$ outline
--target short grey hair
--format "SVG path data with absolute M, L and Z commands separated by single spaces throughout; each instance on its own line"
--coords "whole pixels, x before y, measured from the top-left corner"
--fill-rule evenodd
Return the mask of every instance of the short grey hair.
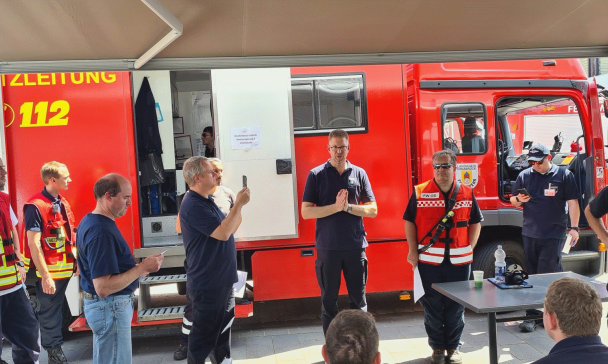
M 187 184 L 191 187 L 195 185 L 194 176 L 203 176 L 207 172 L 205 168 L 202 163 L 208 161 L 208 158 L 200 156 L 191 157 L 184 162 L 183 169 L 183 175 L 185 180 Z
M 441 157 L 448 156 L 450 159 L 450 163 L 454 166 L 456 166 L 457 162 L 456 155 L 453 150 L 448 149 L 444 149 L 436 152 L 433 154 L 432 159 L 433 162 L 437 159 Z

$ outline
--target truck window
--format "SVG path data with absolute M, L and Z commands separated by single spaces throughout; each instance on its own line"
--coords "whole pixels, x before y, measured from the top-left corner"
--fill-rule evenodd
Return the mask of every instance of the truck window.
M 307 134 L 317 134 L 326 133 L 333 129 L 358 130 L 364 131 L 366 124 L 366 109 L 364 79 L 363 75 L 341 75 L 296 77 L 292 79 L 292 96 L 294 131 L 296 135 Z
M 456 154 L 482 154 L 486 152 L 487 146 L 486 118 L 485 107 L 482 103 L 472 103 L 454 103 L 444 104 L 441 109 L 442 121 L 442 130 L 443 134 L 444 148 L 453 150 Z

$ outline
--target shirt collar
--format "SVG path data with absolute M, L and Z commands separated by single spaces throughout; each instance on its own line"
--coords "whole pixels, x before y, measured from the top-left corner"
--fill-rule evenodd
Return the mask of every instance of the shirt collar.
M 599 335 L 593 335 L 591 336 L 574 336 L 566 338 L 560 341 L 554 345 L 550 352 L 552 353 L 562 349 L 574 346 L 599 344 L 603 344 Z
M 345 171 L 353 170 L 352 169 L 352 165 L 347 159 L 346 162 L 346 166 Z M 327 159 L 329 160 L 327 161 L 324 168 L 332 168 L 337 169 L 330 163 L 331 159 Z
M 43 188 L 42 193 L 42 195 L 48 199 L 50 201 L 55 204 L 59 204 L 61 203 L 61 199 L 59 194 L 57 198 L 56 198 L 49 193 L 46 189 L 47 188 Z
M 213 198 L 211 194 L 207 197 L 204 196 L 193 190 L 189 190 L 188 193 L 193 193 L 192 197 L 200 199 L 204 201 L 214 201 Z

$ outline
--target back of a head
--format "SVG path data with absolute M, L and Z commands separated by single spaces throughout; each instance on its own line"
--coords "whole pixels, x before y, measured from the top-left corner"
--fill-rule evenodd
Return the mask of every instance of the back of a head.
M 476 133 L 477 131 L 477 123 L 475 118 L 473 117 L 466 117 L 463 123 L 464 133 L 464 135 L 472 135 Z
M 326 333 L 326 349 L 328 358 L 330 364 L 372 364 L 378 353 L 379 341 L 379 337 L 373 316 L 366 312 L 359 310 L 346 310 L 339 313 L 332 321 Z
M 553 282 L 548 288 L 544 303 L 545 307 L 545 311 L 554 314 L 557 318 L 559 327 L 561 331 L 566 337 L 577 336 L 587 336 L 598 335 L 600 330 L 602 315 L 602 305 L 600 296 L 591 284 L 580 279 L 567 277 Z

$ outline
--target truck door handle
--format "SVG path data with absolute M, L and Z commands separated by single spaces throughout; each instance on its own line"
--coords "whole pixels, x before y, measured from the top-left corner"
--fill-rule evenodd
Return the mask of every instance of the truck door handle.
M 292 174 L 292 163 L 291 159 L 277 159 L 276 162 L 276 171 L 278 175 L 283 174 Z
M 301 249 L 301 257 L 313 257 L 314 255 L 314 249 Z

